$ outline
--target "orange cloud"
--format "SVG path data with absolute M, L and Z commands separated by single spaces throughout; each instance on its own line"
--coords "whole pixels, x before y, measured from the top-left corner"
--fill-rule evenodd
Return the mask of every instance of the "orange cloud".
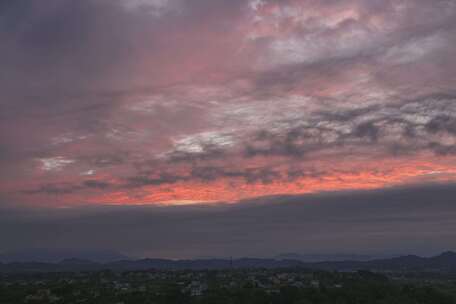
M 376 189 L 422 182 L 447 182 L 456 181 L 456 163 L 450 164 L 447 158 L 441 162 L 435 161 L 418 160 L 405 162 L 399 158 L 391 160 L 381 160 L 362 165 L 357 171 L 352 169 L 361 164 L 355 164 L 346 169 L 340 168 L 331 173 L 316 177 L 304 177 L 291 180 L 285 179 L 280 179 L 265 183 L 259 182 L 247 183 L 241 178 L 232 179 L 222 178 L 212 182 L 206 182 L 184 181 L 169 185 L 153 186 L 146 186 L 140 189 L 132 189 L 116 192 L 94 197 L 90 201 L 94 203 L 101 202 L 113 204 L 152 204 L 163 203 L 173 205 L 177 205 L 202 202 L 236 202 L 240 200 L 271 195 L 287 195 L 313 193 L 325 191 L 356 190 Z

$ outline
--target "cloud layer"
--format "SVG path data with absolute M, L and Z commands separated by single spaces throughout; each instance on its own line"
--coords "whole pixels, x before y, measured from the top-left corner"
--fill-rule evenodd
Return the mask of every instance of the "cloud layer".
M 155 203 L 185 204 L 203 201 L 236 201 L 267 195 L 316 193 L 321 191 L 367 189 L 431 182 L 453 182 L 456 178 L 456 65 L 453 57 L 456 50 L 456 3 L 451 0 L 426 1 L 422 0 L 383 1 L 351 0 L 342 1 L 208 0 L 185 1 L 175 0 L 50 0 L 43 3 L 30 0 L 0 1 L 0 59 L 3 67 L 0 76 L 0 194 L 3 201 L 15 204 L 66 206 L 78 204 L 132 204 Z

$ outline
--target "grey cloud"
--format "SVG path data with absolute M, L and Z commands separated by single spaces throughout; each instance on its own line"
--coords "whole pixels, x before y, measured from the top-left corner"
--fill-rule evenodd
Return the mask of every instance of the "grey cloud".
M 282 155 L 294 157 L 301 157 L 309 153 L 347 146 L 362 149 L 369 147 L 383 150 L 385 154 L 396 153 L 401 149 L 404 154 L 407 150 L 415 152 L 429 150 L 439 154 L 451 154 L 454 150 L 448 140 L 456 140 L 455 133 L 456 110 L 454 106 L 456 101 L 456 96 L 439 94 L 388 104 L 382 107 L 370 106 L 354 110 L 325 110 L 309 114 L 303 114 L 302 121 L 298 125 L 280 133 L 272 133 L 264 130 L 251 137 L 245 145 L 245 153 L 247 157 L 275 155 Z
M 98 180 L 86 180 L 81 183 L 61 183 L 45 184 L 35 189 L 22 190 L 21 193 L 30 195 L 39 194 L 62 195 L 75 193 L 90 190 L 100 190 L 98 191 L 118 189 L 119 190 L 141 188 L 147 186 L 173 185 L 179 182 L 194 181 L 199 181 L 208 183 L 221 179 L 241 179 L 250 184 L 259 182 L 264 184 L 268 184 L 276 180 L 284 177 L 281 172 L 272 168 L 242 169 L 227 169 L 221 166 L 194 166 L 188 174 L 177 174 L 164 171 L 152 172 L 153 171 L 142 172 L 142 174 L 125 178 L 114 184 Z M 308 172 L 304 169 L 300 169 L 299 174 L 301 177 L 305 175 L 312 176 L 316 175 L 315 171 Z M 298 177 L 298 172 L 294 172 L 287 175 L 289 179 L 294 179 Z
M 194 165 L 188 174 L 177 174 L 164 171 L 149 171 L 120 180 L 115 184 L 97 180 L 86 180 L 81 183 L 63 183 L 45 184 L 35 189 L 22 190 L 21 193 L 30 195 L 39 194 L 61 195 L 70 194 L 91 190 L 98 190 L 100 191 L 118 189 L 119 190 L 141 188 L 147 186 L 173 185 L 179 182 L 196 181 L 208 183 L 221 179 L 240 179 L 249 184 L 261 183 L 264 184 L 269 184 L 277 180 L 281 180 L 285 178 L 292 181 L 305 176 L 318 178 L 329 172 L 305 167 L 288 171 L 284 173 L 279 170 L 272 167 L 249 168 L 245 169 L 226 168 L 222 166 L 210 166 Z M 348 172 L 339 172 L 343 174 Z
M 428 146 L 430 150 L 434 151 L 437 155 L 445 156 L 450 155 L 455 155 L 456 151 L 456 147 L 455 145 L 441 144 L 443 143 L 434 142 L 430 142 Z
M 451 135 L 456 135 L 456 117 L 449 115 L 438 115 L 438 116 L 434 118 L 425 125 L 426 129 L 431 133 L 446 132 L 453 134 Z
M 261 42 L 268 40 L 265 44 L 261 43 L 260 47 L 266 49 L 267 58 L 280 64 L 295 64 L 314 65 L 322 62 L 351 60 L 362 61 L 371 56 L 377 57 L 383 53 L 405 43 L 418 40 L 424 37 L 429 37 L 438 32 L 452 30 L 456 8 L 452 0 L 439 0 L 432 3 L 425 1 L 411 1 L 407 2 L 387 1 L 349 1 L 265 1 L 269 3 L 273 2 L 284 7 L 289 5 L 290 10 L 296 9 L 296 15 L 282 11 L 276 11 L 275 22 L 289 22 L 286 37 L 262 37 Z M 354 7 L 357 13 L 344 16 L 336 15 Z M 298 10 L 303 7 L 308 8 L 310 13 L 301 15 Z M 325 22 L 334 18 L 334 14 L 337 18 L 342 18 L 328 26 Z M 372 19 L 380 20 L 380 24 L 371 24 Z M 265 18 L 263 22 L 267 23 L 269 19 Z M 296 20 L 295 15 L 302 17 Z M 422 52 L 416 49 L 412 51 Z
M 283 5 L 292 4 L 313 9 L 317 12 L 342 12 L 349 7 L 359 11 L 359 15 L 332 26 L 315 29 L 315 19 L 324 22 L 328 16 L 324 15 L 309 19 L 309 24 L 303 25 L 290 15 L 287 20 L 289 24 L 285 35 L 280 35 L 267 38 L 267 42 L 259 44 L 260 54 L 267 54 L 271 44 L 283 41 L 282 54 L 274 55 L 285 62 L 291 59 L 291 63 L 274 66 L 256 75 L 257 86 L 263 91 L 272 94 L 286 94 L 291 91 L 298 90 L 312 96 L 319 96 L 334 83 L 351 85 L 359 75 L 360 71 L 366 71 L 371 81 L 365 91 L 360 84 L 352 88 L 347 97 L 344 93 L 335 95 L 335 102 L 353 98 L 354 94 L 359 94 L 358 101 L 351 102 L 360 103 L 369 99 L 369 94 L 374 87 L 384 91 L 393 91 L 403 97 L 410 97 L 453 89 L 454 77 L 456 68 L 452 59 L 452 54 L 456 48 L 455 31 L 456 4 L 452 0 L 424 1 L 352 1 L 268 1 Z M 374 19 L 380 20 L 380 25 L 367 25 Z M 290 45 L 284 44 L 284 36 L 291 40 Z M 361 37 L 355 38 L 361 33 Z
M 105 189 L 111 186 L 110 185 L 110 184 L 106 182 L 95 180 L 87 180 L 83 182 L 83 184 L 85 187 L 97 189 Z
M 180 162 L 194 163 L 196 162 L 222 158 L 227 153 L 219 147 L 208 144 L 203 144 L 202 147 L 203 153 L 191 153 L 184 151 L 174 150 L 167 154 L 168 161 L 171 163 Z
M 244 179 L 248 183 L 255 183 L 260 182 L 264 184 L 268 184 L 281 177 L 281 173 L 278 171 L 271 168 L 243 169 L 227 169 L 223 167 L 208 167 L 210 166 L 203 167 L 194 167 L 191 172 L 191 178 L 197 179 L 208 182 L 216 180 L 222 178 L 240 178 Z
M 110 183 L 96 180 L 86 180 L 81 183 L 65 183 L 45 184 L 35 189 L 27 190 L 23 190 L 22 193 L 27 194 L 46 194 L 59 196 L 60 195 L 70 194 L 81 191 L 90 189 L 99 190 L 106 190 L 112 186 Z
M 254 169 L 250 168 L 244 169 L 228 169 L 222 166 L 206 166 L 196 165 L 191 168 L 189 173 L 180 175 L 167 172 L 158 172 L 158 174 L 153 172 L 148 172 L 148 175 L 140 175 L 127 178 L 125 184 L 121 185 L 121 187 L 132 188 L 141 187 L 149 185 L 157 186 L 162 185 L 171 185 L 180 182 L 191 181 L 212 182 L 216 180 L 225 178 L 232 179 L 242 179 L 247 183 L 255 183 L 260 182 L 266 184 L 270 183 L 277 179 L 282 177 L 282 174 L 278 171 L 271 168 L 260 168 Z
M 379 128 L 374 125 L 374 124 L 370 122 L 365 122 L 367 123 L 362 123 L 357 126 L 356 127 L 354 131 L 354 136 L 362 138 L 366 137 L 371 140 L 370 141 L 374 142 L 377 141 L 379 134 Z
M 324 170 L 311 167 L 309 168 L 291 168 L 286 172 L 289 181 L 293 181 L 300 178 L 305 177 L 318 178 L 322 177 L 327 174 L 328 174 L 328 172 Z
M 40 194 L 59 195 L 68 194 L 73 193 L 82 189 L 81 185 L 76 185 L 67 183 L 63 184 L 47 184 L 43 185 L 36 189 L 28 190 L 21 191 L 25 194 Z
M 158 185 L 174 184 L 180 181 L 185 181 L 189 179 L 187 176 L 182 176 L 168 173 L 164 172 L 161 172 L 158 177 L 144 176 L 145 175 L 131 177 L 126 179 L 126 184 L 123 185 L 123 187 L 132 188 L 141 187 L 149 185 L 160 186 Z
M 394 100 L 382 106 L 377 104 L 358 107 L 334 107 L 311 112 L 307 111 L 295 112 L 290 120 L 280 118 L 281 129 L 262 129 L 246 131 L 237 146 L 220 147 L 203 149 L 195 153 L 191 151 L 175 151 L 169 154 L 168 162 L 171 164 L 178 161 L 191 165 L 193 169 L 191 173 L 171 180 L 167 179 L 151 180 L 151 184 L 166 183 L 188 180 L 212 181 L 221 178 L 243 178 L 248 182 L 264 182 L 284 178 L 281 173 L 268 165 L 252 170 L 225 169 L 223 165 L 214 166 L 209 163 L 229 158 L 239 157 L 239 153 L 246 158 L 276 156 L 283 156 L 293 159 L 290 161 L 305 161 L 308 155 L 310 163 L 313 155 L 341 155 L 355 152 L 368 157 L 370 152 L 394 157 L 398 155 L 414 154 L 429 151 L 437 155 L 453 155 L 455 150 L 451 142 L 456 140 L 455 126 L 456 98 L 454 94 L 434 94 L 412 99 Z M 317 172 L 308 172 L 304 170 L 303 174 L 314 176 Z M 316 177 L 322 176 L 321 171 Z M 295 174 L 291 173 L 289 179 Z M 239 135 L 233 133 L 233 137 Z
M 83 157 L 82 159 L 86 161 L 91 165 L 98 167 L 105 167 L 119 165 L 123 164 L 127 162 L 129 158 L 127 152 L 120 151 L 115 154 L 114 153 L 98 155 L 93 155 L 89 157 Z

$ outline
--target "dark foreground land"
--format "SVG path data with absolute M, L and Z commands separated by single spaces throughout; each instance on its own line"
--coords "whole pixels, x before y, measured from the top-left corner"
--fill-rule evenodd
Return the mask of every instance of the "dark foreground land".
M 456 303 L 456 277 L 450 274 L 424 273 L 375 273 L 367 271 L 338 272 L 313 271 L 297 268 L 288 269 L 236 269 L 214 270 L 160 270 L 119 272 L 109 271 L 66 273 L 4 274 L 0 276 L 0 304 L 39 303 L 80 303 L 133 304 L 150 303 L 183 304 L 187 303 L 242 304 L 268 303 L 295 304 L 325 303 L 332 304 L 365 304 L 374 303 L 391 304 L 426 303 L 433 304 Z

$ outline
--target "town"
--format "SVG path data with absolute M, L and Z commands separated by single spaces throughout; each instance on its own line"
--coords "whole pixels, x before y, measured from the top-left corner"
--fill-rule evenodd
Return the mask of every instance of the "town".
M 65 303 L 124 304 L 159 303 L 287 303 L 295 304 L 328 303 L 444 303 L 456 303 L 456 276 L 418 273 L 376 273 L 368 271 L 338 272 L 313 271 L 305 269 L 294 268 L 292 269 L 240 269 L 218 270 L 161 270 L 118 272 L 110 271 L 63 273 L 0 274 L 0 303 L 5 304 L 28 303 L 32 304 L 51 303 L 61 304 Z

